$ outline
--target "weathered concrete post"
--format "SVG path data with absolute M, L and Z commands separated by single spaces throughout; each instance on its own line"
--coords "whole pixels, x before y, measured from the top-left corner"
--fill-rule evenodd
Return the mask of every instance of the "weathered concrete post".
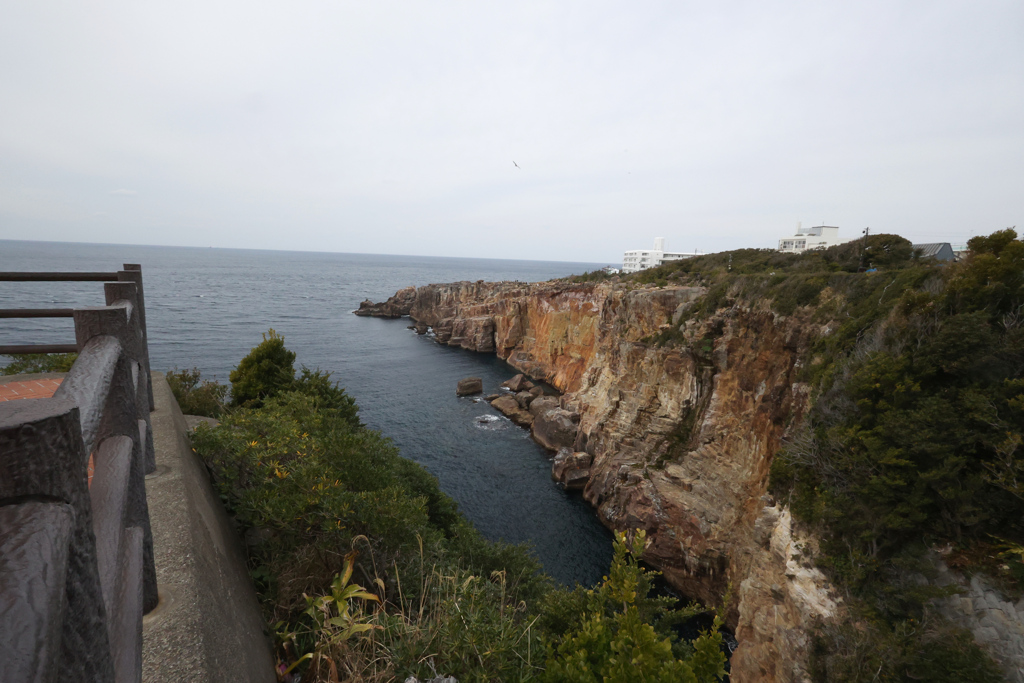
M 151 383 L 151 372 L 148 348 L 148 332 L 146 320 L 146 313 L 143 284 L 142 269 L 140 264 L 123 264 L 124 270 L 118 272 L 119 281 L 126 282 L 135 282 L 137 291 L 137 300 L 139 308 L 139 319 L 143 342 L 144 363 L 147 377 L 147 393 L 149 405 L 149 411 L 155 410 L 155 406 Z
M 74 315 L 77 344 L 81 350 L 98 338 L 111 337 L 118 342 L 122 350 L 118 357 L 103 412 L 103 420 L 96 433 L 93 448 L 98 450 L 104 439 L 117 436 L 127 436 L 132 442 L 131 468 L 125 526 L 138 526 L 143 531 L 143 611 L 148 612 L 155 608 L 159 600 L 154 560 L 153 543 L 145 491 L 145 444 L 147 440 L 142 432 L 149 433 L 149 423 L 138 419 L 140 404 L 144 402 L 136 389 L 143 386 L 132 378 L 146 371 L 138 362 L 140 340 L 137 323 L 133 324 L 138 308 L 132 305 L 131 299 L 118 298 L 125 305 L 76 309 Z M 134 298 L 134 283 L 108 283 L 107 296 L 120 295 Z
M 104 288 L 107 306 L 112 306 L 118 301 L 127 301 L 131 306 L 132 313 L 127 324 L 127 344 L 122 340 L 125 350 L 137 366 L 137 382 L 136 397 L 137 419 L 145 422 L 144 456 L 145 474 L 151 474 L 156 468 L 150 413 L 152 409 L 149 398 L 152 393 L 148 363 L 147 343 L 141 325 L 143 310 L 138 301 L 137 284 L 129 282 L 105 283 Z M 143 431 L 142 424 L 138 428 Z
M 82 681 L 106 683 L 115 679 L 97 562 L 92 510 L 87 480 L 88 454 L 84 451 L 79 410 L 72 400 L 56 398 L 7 402 L 0 410 L 0 497 L 5 523 L 0 528 L 0 681 Z M 23 525 L 8 525 L 6 521 L 22 521 Z M 29 533 L 35 528 L 43 533 Z

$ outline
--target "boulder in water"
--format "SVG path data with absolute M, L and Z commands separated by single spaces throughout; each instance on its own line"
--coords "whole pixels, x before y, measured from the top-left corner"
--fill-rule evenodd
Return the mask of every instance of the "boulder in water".
M 478 377 L 469 377 L 458 382 L 456 392 L 458 396 L 464 396 L 482 393 L 482 379 Z
M 533 424 L 534 416 L 520 407 L 518 402 L 514 396 L 510 395 L 503 395 L 491 402 L 491 405 L 508 417 L 515 423 L 521 426 L 528 427 Z

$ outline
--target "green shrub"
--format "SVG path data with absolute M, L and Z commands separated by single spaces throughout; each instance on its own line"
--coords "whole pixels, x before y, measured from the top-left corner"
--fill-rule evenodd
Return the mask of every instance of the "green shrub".
M 313 370 L 303 366 L 299 375 L 288 388 L 314 398 L 316 407 L 321 410 L 330 410 L 347 421 L 354 427 L 358 427 L 360 423 L 357 413 L 359 409 L 354 399 L 348 396 L 344 390 L 330 381 L 331 373 Z
M 693 642 L 689 657 L 681 658 L 670 637 L 664 637 L 651 622 L 670 615 L 664 600 L 647 598 L 651 575 L 636 562 L 644 549 L 645 533 L 638 529 L 629 543 L 624 533 L 617 534 L 610 572 L 600 586 L 586 593 L 586 599 L 578 592 L 548 603 L 558 610 L 558 617 L 568 628 L 564 634 L 554 637 L 550 645 L 543 680 L 553 683 L 627 683 L 635 681 L 710 683 L 722 680 L 726 658 L 721 651 L 721 636 L 717 630 L 720 623 L 716 618 L 714 627 Z M 577 617 L 570 615 L 571 607 L 585 605 L 586 613 Z M 692 608 L 684 615 L 692 616 Z
M 199 368 L 194 368 L 190 370 L 180 370 L 175 369 L 165 372 L 165 377 L 183 413 L 189 415 L 196 415 L 217 418 L 224 412 L 228 387 L 209 380 L 202 380 Z
M 820 683 L 914 683 L 920 681 L 935 683 L 954 681 L 961 683 L 998 683 L 1005 680 L 997 665 L 977 644 L 971 634 L 940 619 L 932 618 L 926 621 L 906 620 L 890 626 L 878 621 L 846 621 L 820 628 L 813 636 L 810 661 L 810 672 L 813 680 Z
M 600 270 L 588 271 L 578 275 L 572 275 L 565 278 L 566 281 L 574 283 L 600 282 L 609 280 L 615 277 L 607 272 L 599 269 Z
M 68 372 L 77 358 L 78 353 L 68 353 L 66 354 L 18 354 L 6 356 L 13 360 L 0 370 L 0 374 L 7 375 L 54 372 Z
M 224 413 L 217 428 L 201 424 L 192 435 L 193 446 L 211 470 L 215 487 L 245 534 L 251 573 L 270 623 L 276 623 L 280 660 L 310 680 L 403 680 L 411 674 L 424 678 L 443 672 L 464 681 L 534 681 L 544 674 L 545 657 L 557 673 L 559 662 L 591 657 L 586 636 L 597 622 L 610 624 L 607 652 L 595 650 L 607 672 L 623 671 L 620 648 L 637 646 L 652 674 L 696 672 L 701 682 L 716 680 L 723 661 L 715 629 L 692 646 L 676 637 L 671 626 L 701 610 L 695 606 L 676 611 L 670 598 L 648 598 L 653 575 L 635 564 L 644 536 L 629 555 L 620 538 L 610 576 L 598 589 L 555 590 L 526 547 L 486 541 L 459 513 L 455 502 L 440 490 L 437 480 L 418 464 L 400 457 L 391 441 L 358 422 L 355 403 L 322 372 L 304 370 L 300 378 L 253 404 Z M 371 615 L 366 609 L 372 601 L 358 585 L 371 586 L 381 603 Z
M 293 384 L 295 375 L 294 364 L 296 354 L 284 348 L 284 338 L 271 328 L 263 337 L 263 342 L 253 348 L 247 356 L 241 360 L 237 368 L 230 373 L 232 400 L 234 406 L 259 407 L 266 398 L 276 395 L 286 390 Z
M 770 488 L 776 496 L 789 502 L 796 517 L 816 530 L 822 541 L 818 563 L 845 591 L 867 625 L 833 631 L 815 645 L 821 680 L 992 680 L 993 663 L 969 638 L 930 614 L 929 602 L 950 592 L 919 581 L 934 570 L 924 555 L 929 546 L 952 543 L 960 568 L 999 569 L 994 576 L 1019 592 L 1015 560 L 999 561 L 975 550 L 996 535 L 1006 548 L 1020 547 L 1024 534 L 1024 410 L 1024 315 L 1024 245 L 1011 230 L 971 240 L 972 254 L 962 263 L 943 266 L 913 263 L 893 272 L 830 281 L 837 304 L 829 313 L 840 323 L 832 334 L 816 343 L 813 352 L 823 359 L 817 372 L 806 375 L 816 381 L 815 399 L 801 434 L 776 455 L 771 467 Z M 889 254 L 902 251 L 902 244 L 890 244 Z

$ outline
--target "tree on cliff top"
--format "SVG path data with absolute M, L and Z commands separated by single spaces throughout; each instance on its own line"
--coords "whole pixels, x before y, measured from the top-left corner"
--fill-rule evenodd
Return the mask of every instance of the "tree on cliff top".
M 271 328 L 263 337 L 263 342 L 253 348 L 230 375 L 233 405 L 237 407 L 258 408 L 268 399 L 290 391 L 298 392 L 313 398 L 316 408 L 320 410 L 330 410 L 347 421 L 354 427 L 361 426 L 357 416 L 358 407 L 353 399 L 340 387 L 331 381 L 331 373 L 302 367 L 299 376 L 295 376 L 294 361 L 297 355 L 284 347 L 284 338 Z
M 232 401 L 235 406 L 260 407 L 265 399 L 288 389 L 294 381 L 294 362 L 297 355 L 284 347 L 284 338 L 272 328 L 263 335 L 263 341 L 251 350 L 249 354 L 241 360 L 237 368 L 230 373 L 229 377 L 232 387 Z

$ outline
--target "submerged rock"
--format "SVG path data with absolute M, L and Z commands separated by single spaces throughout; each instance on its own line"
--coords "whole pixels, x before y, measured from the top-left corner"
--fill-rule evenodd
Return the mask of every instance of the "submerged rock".
M 482 379 L 478 377 L 469 377 L 458 382 L 456 392 L 458 396 L 464 396 L 482 393 Z

